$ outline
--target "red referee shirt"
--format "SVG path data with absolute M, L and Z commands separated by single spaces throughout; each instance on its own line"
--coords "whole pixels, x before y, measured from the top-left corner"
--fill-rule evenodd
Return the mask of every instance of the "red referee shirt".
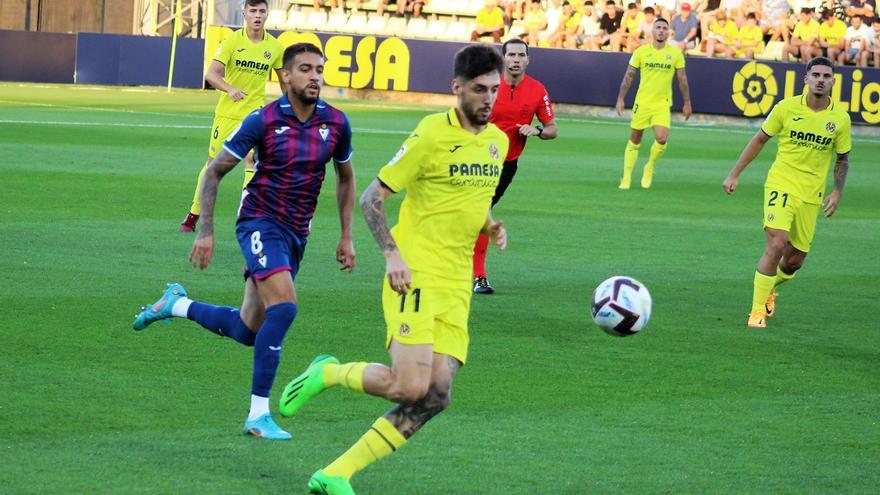
M 545 124 L 553 120 L 553 110 L 549 96 L 544 86 L 536 80 L 526 75 L 520 83 L 514 87 L 510 86 L 502 75 L 498 96 L 491 115 L 490 121 L 498 126 L 509 138 L 509 148 L 505 161 L 510 161 L 518 158 L 524 149 L 526 142 L 526 138 L 518 133 L 517 124 L 530 125 L 535 115 L 541 123 Z

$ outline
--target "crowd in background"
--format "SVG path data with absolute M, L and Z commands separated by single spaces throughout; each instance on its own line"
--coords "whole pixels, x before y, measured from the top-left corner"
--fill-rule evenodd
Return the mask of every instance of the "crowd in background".
M 652 42 L 652 25 L 657 16 L 666 19 L 671 26 L 669 42 L 691 55 L 755 58 L 807 61 L 818 55 L 827 56 L 839 64 L 880 67 L 880 17 L 875 0 L 643 0 L 636 2 L 625 0 L 486 0 L 483 8 L 474 13 L 476 19 L 471 39 L 498 42 L 518 36 L 532 46 L 577 49 L 631 52 L 640 46 Z M 378 0 L 374 7 L 380 15 L 386 11 L 399 16 L 420 17 L 428 0 Z M 314 8 L 337 8 L 339 0 L 314 0 Z M 364 0 L 355 0 L 354 9 L 359 8 Z

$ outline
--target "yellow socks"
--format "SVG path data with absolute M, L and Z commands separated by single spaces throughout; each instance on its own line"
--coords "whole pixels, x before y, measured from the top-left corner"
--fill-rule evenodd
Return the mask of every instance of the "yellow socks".
M 406 442 L 406 438 L 384 417 L 380 417 L 364 435 L 346 452 L 322 470 L 327 476 L 342 476 L 348 479 L 368 465 L 394 452 Z
M 640 144 L 636 144 L 631 141 L 628 141 L 625 149 L 624 158 L 624 166 L 623 175 L 619 187 L 621 189 L 629 189 L 631 181 L 631 177 L 633 169 L 638 158 Z
M 777 271 L 775 279 L 774 288 L 792 279 L 796 274 L 788 274 L 784 272 L 777 266 Z
M 645 189 L 650 188 L 652 183 L 653 173 L 656 162 L 663 154 L 666 148 L 666 144 L 660 144 L 655 141 L 652 145 L 650 150 L 649 159 L 644 168 L 641 183 L 641 187 Z
M 336 364 L 330 363 L 325 365 L 323 371 L 324 386 L 329 387 L 340 385 L 355 392 L 364 393 L 363 382 L 364 372 L 369 363 L 363 362 L 351 362 L 353 363 Z
M 209 159 L 202 167 L 198 176 L 196 187 L 191 206 L 190 211 L 193 215 L 200 215 L 200 201 L 199 197 L 201 188 L 202 188 L 204 177 L 211 159 Z
M 751 312 L 761 311 L 763 314 L 766 310 L 765 304 L 774 287 L 776 279 L 776 276 L 770 276 L 762 274 L 756 270 L 754 281 L 753 301 L 752 303 Z

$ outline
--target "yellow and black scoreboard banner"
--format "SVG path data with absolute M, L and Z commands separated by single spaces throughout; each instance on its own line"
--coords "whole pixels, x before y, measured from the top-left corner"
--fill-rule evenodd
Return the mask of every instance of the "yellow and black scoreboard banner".
M 321 47 L 326 56 L 325 81 L 329 86 L 450 94 L 454 53 L 468 44 L 462 43 L 355 35 L 284 31 L 271 31 L 286 46 L 300 42 L 309 42 Z M 776 101 L 803 92 L 804 64 L 695 57 L 688 57 L 686 66 L 694 112 L 761 118 L 769 112 Z M 554 102 L 577 104 L 613 106 L 629 59 L 629 54 L 531 48 L 529 74 L 545 84 Z M 834 100 L 848 110 L 854 122 L 873 125 L 880 124 L 880 69 L 870 68 L 838 67 L 833 94 Z M 205 45 L 205 69 L 221 40 L 233 32 L 231 27 L 209 27 Z M 673 109 L 680 109 L 681 103 L 676 82 Z M 630 106 L 635 92 L 634 88 L 627 97 Z

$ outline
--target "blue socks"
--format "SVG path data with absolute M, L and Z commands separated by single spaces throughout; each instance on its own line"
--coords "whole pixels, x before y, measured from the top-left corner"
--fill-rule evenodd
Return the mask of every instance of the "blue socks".
M 231 307 L 221 307 L 193 301 L 187 312 L 187 318 L 194 321 L 215 334 L 231 338 L 244 345 L 249 346 L 254 346 L 256 334 L 244 324 L 239 315 L 239 310 Z
M 254 364 L 252 384 L 252 394 L 263 397 L 269 397 L 269 393 L 275 378 L 280 361 L 280 357 L 283 340 L 290 326 L 293 322 L 297 314 L 297 304 L 288 302 L 274 305 L 265 309 L 266 318 L 256 337 L 254 344 Z

